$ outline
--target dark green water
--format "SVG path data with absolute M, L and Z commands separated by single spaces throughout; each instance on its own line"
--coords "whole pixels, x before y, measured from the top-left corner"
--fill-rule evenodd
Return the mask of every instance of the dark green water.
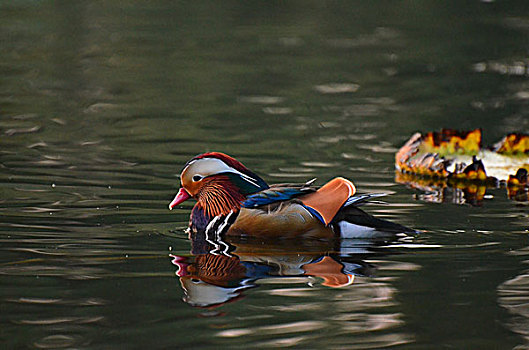
M 48 348 L 291 348 L 308 349 L 427 348 L 488 349 L 529 348 L 528 206 L 508 200 L 503 189 L 492 190 L 480 207 L 416 200 L 421 193 L 394 182 L 394 152 L 415 132 L 450 127 L 461 129 L 482 127 L 486 144 L 498 141 L 505 132 L 529 132 L 529 8 L 525 1 L 473 1 L 294 1 L 190 3 L 155 1 L 5 1 L 0 4 L 0 340 L 3 349 Z M 368 207 L 372 214 L 426 231 L 405 245 L 372 247 L 364 243 L 342 242 L 342 252 L 333 245 L 306 243 L 301 247 L 238 247 L 240 252 L 262 249 L 243 258 L 246 275 L 219 287 L 210 281 L 209 304 L 181 286 L 201 282 L 178 277 L 178 263 L 197 265 L 185 229 L 192 202 L 170 212 L 166 208 L 178 186 L 178 172 L 190 157 L 212 149 L 235 156 L 270 182 L 303 181 L 317 177 L 321 183 L 339 174 L 353 180 L 361 192 L 387 192 L 386 203 Z M 356 274 L 353 285 L 331 288 L 319 274 L 309 274 L 301 266 L 330 254 Z

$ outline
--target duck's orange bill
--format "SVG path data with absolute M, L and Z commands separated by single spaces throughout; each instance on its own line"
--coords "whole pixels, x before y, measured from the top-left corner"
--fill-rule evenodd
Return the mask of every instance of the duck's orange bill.
M 178 192 L 174 198 L 169 205 L 169 209 L 171 210 L 177 205 L 185 201 L 191 197 L 189 193 L 183 188 L 180 188 Z

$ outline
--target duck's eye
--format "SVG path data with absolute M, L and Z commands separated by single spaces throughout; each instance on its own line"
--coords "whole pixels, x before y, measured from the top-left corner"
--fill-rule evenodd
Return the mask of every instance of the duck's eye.
M 192 178 L 193 181 L 195 182 L 200 181 L 203 177 L 204 176 L 198 175 L 194 175 Z

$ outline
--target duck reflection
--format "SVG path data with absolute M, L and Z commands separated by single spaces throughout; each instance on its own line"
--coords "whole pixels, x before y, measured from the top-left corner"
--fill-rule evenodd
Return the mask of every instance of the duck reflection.
M 173 265 L 177 267 L 176 274 L 184 291 L 184 301 L 192 306 L 201 307 L 215 307 L 241 298 L 243 291 L 257 286 L 256 280 L 276 278 L 298 278 L 310 285 L 318 281 L 326 287 L 339 288 L 349 286 L 354 282 L 355 276 L 372 276 L 376 267 L 362 260 L 377 253 L 376 247 L 386 242 L 380 241 L 342 240 L 318 240 L 301 242 L 292 240 L 284 240 L 278 243 L 260 239 L 235 237 L 224 240 L 212 240 L 198 233 L 192 237 L 192 257 L 171 255 Z

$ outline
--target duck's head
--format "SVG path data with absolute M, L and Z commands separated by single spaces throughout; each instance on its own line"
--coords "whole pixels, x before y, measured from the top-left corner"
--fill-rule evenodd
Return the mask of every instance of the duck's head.
M 169 209 L 173 209 L 177 205 L 192 197 L 204 208 L 209 215 L 215 216 L 221 214 L 225 214 L 231 210 L 240 208 L 240 204 L 248 195 L 268 188 L 266 182 L 235 159 L 225 154 L 217 152 L 210 152 L 196 156 L 186 163 L 180 175 L 181 183 L 181 188 L 175 197 L 169 205 Z

